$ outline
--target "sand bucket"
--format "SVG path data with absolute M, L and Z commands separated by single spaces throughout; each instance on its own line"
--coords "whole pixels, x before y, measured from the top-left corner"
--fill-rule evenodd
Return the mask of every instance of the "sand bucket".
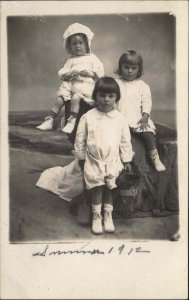
M 135 210 L 137 206 L 138 198 L 139 182 L 140 178 L 138 174 L 129 173 L 125 170 L 123 170 L 116 180 L 116 184 L 119 190 L 120 196 L 121 194 L 121 198 L 123 205 L 123 210 L 127 212 L 128 216 L 129 215 Z
M 119 190 L 121 195 L 126 196 L 136 196 L 138 192 L 138 188 L 139 182 L 140 177 L 136 174 L 133 174 L 129 173 L 125 170 L 123 170 L 116 180 L 116 184 Z

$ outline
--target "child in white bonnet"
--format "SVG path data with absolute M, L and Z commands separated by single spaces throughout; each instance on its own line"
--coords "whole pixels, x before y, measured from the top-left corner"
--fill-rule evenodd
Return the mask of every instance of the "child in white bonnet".
M 99 59 L 92 53 L 90 48 L 91 44 L 94 34 L 88 27 L 78 23 L 74 23 L 67 28 L 63 35 L 64 41 L 64 47 L 70 56 L 64 65 L 64 67 L 59 70 L 58 74 L 62 81 L 63 81 L 57 93 L 57 97 L 56 101 L 49 114 L 45 121 L 40 126 L 36 127 L 41 130 L 51 130 L 53 126 L 53 121 L 60 111 L 65 104 L 65 101 L 71 101 L 70 117 L 69 117 L 67 125 L 63 128 L 63 132 L 69 133 L 70 134 L 74 129 L 78 112 L 79 112 L 80 100 L 84 100 L 88 104 L 91 106 L 94 106 L 94 102 L 92 99 L 92 92 L 94 88 L 95 83 L 98 78 L 104 75 L 104 70 L 103 65 Z

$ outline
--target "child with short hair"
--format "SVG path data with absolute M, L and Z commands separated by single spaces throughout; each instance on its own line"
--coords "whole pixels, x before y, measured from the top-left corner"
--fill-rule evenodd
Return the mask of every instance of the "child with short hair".
M 81 117 L 76 136 L 74 153 L 76 158 L 79 159 L 79 164 L 82 170 L 84 169 L 84 177 L 86 188 L 87 190 L 91 190 L 92 200 L 92 211 L 93 215 L 92 222 L 92 232 L 96 234 L 102 234 L 103 230 L 101 213 L 102 201 L 104 204 L 104 228 L 106 232 L 113 233 L 115 230 L 112 218 L 113 205 L 112 190 L 116 187 L 115 180 L 124 168 L 130 171 L 131 167 L 130 163 L 133 156 L 129 126 L 128 127 L 127 121 L 121 113 L 116 109 L 115 104 L 120 100 L 120 91 L 119 86 L 113 78 L 109 77 L 103 77 L 96 82 L 92 97 L 96 103 L 96 107 L 89 111 Z
M 59 70 L 58 74 L 63 82 L 62 83 L 57 93 L 57 97 L 56 101 L 49 114 L 45 121 L 41 125 L 37 126 L 38 129 L 43 130 L 51 130 L 53 126 L 53 122 L 54 118 L 58 115 L 62 108 L 65 104 L 65 101 L 71 101 L 70 117 L 69 118 L 67 124 L 63 129 L 63 132 L 70 134 L 74 129 L 76 121 L 77 116 L 79 111 L 80 103 L 81 99 L 91 106 L 94 106 L 94 102 L 92 99 L 92 93 L 96 81 L 99 77 L 104 76 L 104 70 L 103 65 L 99 59 L 92 53 L 90 49 L 91 41 L 94 35 L 94 34 L 88 27 L 78 23 L 74 23 L 67 28 L 63 35 L 64 41 L 64 47 L 67 51 L 70 56 L 67 60 L 63 68 Z
M 129 50 L 122 54 L 119 60 L 117 74 L 118 72 L 119 78 L 117 81 L 119 85 L 121 93 L 121 97 L 118 106 L 119 111 L 126 117 L 129 125 L 132 131 L 136 133 L 141 138 L 145 145 L 148 154 L 155 168 L 159 172 L 167 170 L 160 160 L 157 149 L 155 138 L 155 126 L 153 122 L 150 118 L 152 103 L 150 87 L 144 81 L 140 79 L 143 73 L 143 61 L 142 57 L 138 53 L 133 50 Z

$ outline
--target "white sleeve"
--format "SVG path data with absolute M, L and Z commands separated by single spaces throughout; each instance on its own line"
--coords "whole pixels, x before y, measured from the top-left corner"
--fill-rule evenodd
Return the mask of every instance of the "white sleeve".
M 93 54 L 93 70 L 96 74 L 98 77 L 99 78 L 104 76 L 104 67 L 101 61 Z
M 77 130 L 75 141 L 73 154 L 76 156 L 74 157 L 80 160 L 85 160 L 86 148 L 87 133 L 87 129 L 86 114 L 84 114 L 81 118 L 79 122 L 79 124 Z
M 73 60 L 69 59 L 65 62 L 63 69 L 62 67 L 58 72 L 59 77 L 62 77 L 60 76 L 64 75 L 71 70 L 72 65 L 72 61 Z
M 124 117 L 123 123 L 121 135 L 120 151 L 120 155 L 122 162 L 131 162 L 133 157 L 134 153 L 132 150 L 131 140 L 131 136 L 129 126 L 125 118 Z
M 144 84 L 141 89 L 141 101 L 142 109 L 142 113 L 146 113 L 150 115 L 152 106 L 152 101 L 150 87 L 146 84 L 144 82 Z

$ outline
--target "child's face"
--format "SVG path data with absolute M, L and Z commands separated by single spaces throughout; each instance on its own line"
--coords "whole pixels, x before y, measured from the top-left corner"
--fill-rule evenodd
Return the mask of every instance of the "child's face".
M 139 69 L 139 66 L 136 64 L 123 63 L 121 67 L 121 72 L 123 79 L 128 80 L 126 81 L 131 81 L 135 79 L 136 79 Z
M 115 93 L 109 93 L 101 92 L 97 92 L 96 97 L 96 101 L 98 109 L 103 112 L 109 112 L 113 109 L 115 102 L 116 104 L 117 94 Z
M 70 45 L 72 53 L 77 56 L 82 56 L 86 54 L 86 46 L 84 41 L 82 37 L 83 36 L 78 35 L 74 35 L 76 36 L 71 37 L 71 43 Z

